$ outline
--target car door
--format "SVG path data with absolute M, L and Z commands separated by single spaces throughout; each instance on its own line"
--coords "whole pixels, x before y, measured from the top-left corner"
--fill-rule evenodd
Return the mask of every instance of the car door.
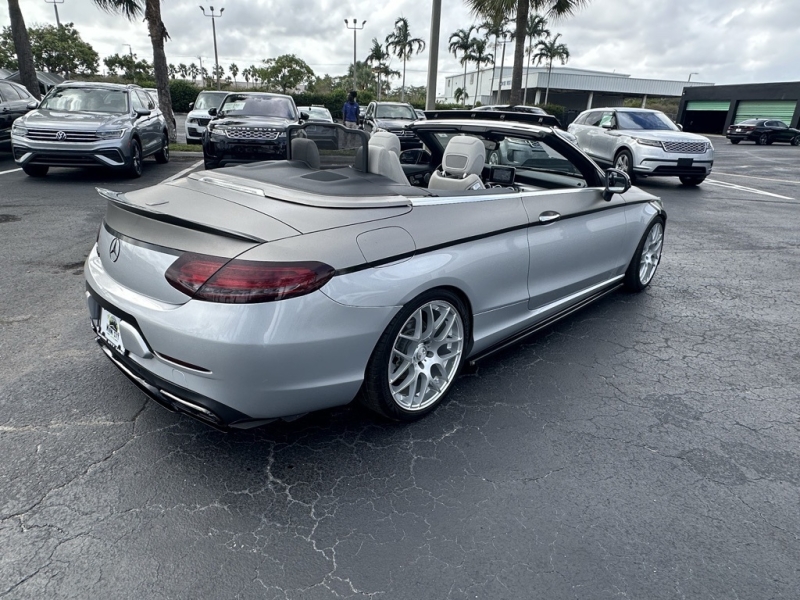
M 6 82 L 0 82 L 0 141 L 7 141 L 10 137 L 10 129 L 15 119 L 22 116 L 27 112 L 27 105 L 31 98 L 24 98 L 22 94 L 12 85 Z
M 559 166 L 541 171 L 523 166 L 517 169 L 517 178 L 534 181 L 538 178 L 551 189 L 523 192 L 522 200 L 529 219 L 528 238 L 530 255 L 528 285 L 529 289 L 529 309 L 544 317 L 560 310 L 579 300 L 593 289 L 602 287 L 623 274 L 630 258 L 625 255 L 626 224 L 625 203 L 620 195 L 614 195 L 608 200 L 604 199 L 604 188 L 592 184 L 598 183 L 581 175 L 588 172 L 585 158 L 577 154 L 569 158 L 556 150 L 544 139 L 539 142 L 549 156 L 549 161 L 536 160 L 537 164 Z
M 773 121 L 775 128 L 775 141 L 787 143 L 791 142 L 793 136 L 787 124 L 781 121 Z
M 608 163 L 612 163 L 619 143 L 619 135 L 617 131 L 617 124 L 616 113 L 613 111 L 603 111 L 599 123 L 599 128 L 596 129 L 596 134 L 593 138 L 593 155 L 599 160 Z
M 594 111 L 587 116 L 585 126 L 581 129 L 580 134 L 576 133 L 580 146 L 587 154 L 593 158 L 598 158 L 595 149 L 597 136 L 604 135 L 604 130 L 600 129 L 600 122 L 604 113 L 603 111 Z
M 132 90 L 130 95 L 134 111 L 141 110 L 151 110 L 150 114 L 146 116 L 138 116 L 136 120 L 136 126 L 142 142 L 143 155 L 148 155 L 155 151 L 155 146 L 160 142 L 155 134 L 154 125 L 158 121 L 155 112 L 149 108 L 150 101 L 144 92 L 141 93 L 137 90 Z

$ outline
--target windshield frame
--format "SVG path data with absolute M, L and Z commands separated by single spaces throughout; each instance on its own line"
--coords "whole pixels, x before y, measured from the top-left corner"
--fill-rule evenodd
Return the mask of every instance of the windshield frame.
M 123 115 L 130 114 L 131 110 L 131 101 L 127 89 L 116 89 L 99 86 L 63 87 L 56 86 L 47 93 L 40 103 L 38 108 L 60 112 L 77 113 L 86 113 L 116 115 Z M 81 109 L 77 110 L 71 110 L 67 108 L 62 108 L 54 106 L 48 106 L 47 103 L 55 100 L 57 94 L 65 92 L 82 92 L 86 93 L 88 91 L 100 91 L 106 93 L 111 93 L 122 94 L 125 99 L 125 109 L 122 111 L 112 111 Z

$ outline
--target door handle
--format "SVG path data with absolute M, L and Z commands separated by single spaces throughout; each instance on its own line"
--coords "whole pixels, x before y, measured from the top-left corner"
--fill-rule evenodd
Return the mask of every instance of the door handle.
M 539 215 L 539 221 L 542 223 L 546 223 L 555 221 L 561 218 L 560 214 L 554 211 L 545 211 Z

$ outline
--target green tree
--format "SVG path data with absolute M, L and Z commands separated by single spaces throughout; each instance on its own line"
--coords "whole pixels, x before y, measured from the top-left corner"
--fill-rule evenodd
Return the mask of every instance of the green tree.
M 564 65 L 570 59 L 570 54 L 566 45 L 562 43 L 557 43 L 562 34 L 557 34 L 554 38 L 550 39 L 540 40 L 535 47 L 536 53 L 532 56 L 537 65 L 547 61 L 548 67 L 548 74 L 545 101 L 546 105 L 548 102 L 551 70 L 553 61 L 557 59 Z
M 37 99 L 41 97 L 39 85 L 35 70 L 31 45 L 24 19 L 19 4 L 19 0 L 8 0 L 10 25 L 20 74 L 21 82 L 33 96 Z
M 192 82 L 195 83 L 200 73 L 198 66 L 194 63 L 191 63 L 188 68 L 188 73 L 192 78 Z
M 116 54 L 106 57 L 103 61 L 109 73 L 113 75 L 122 75 L 132 81 L 153 80 L 152 65 L 145 60 L 139 60 L 136 54 L 123 53 L 121 54 Z
M 170 141 L 177 142 L 177 134 L 170 93 L 170 83 L 167 60 L 164 47 L 165 43 L 170 37 L 161 17 L 161 7 L 160 0 L 93 0 L 94 4 L 105 11 L 120 14 L 132 21 L 142 15 L 147 24 L 153 52 L 153 67 L 160 108 L 164 115 L 167 123 Z
M 314 81 L 314 71 L 302 60 L 292 54 L 285 54 L 273 59 L 269 59 L 264 61 L 265 66 L 262 81 L 267 81 L 270 86 L 279 88 L 285 94 L 290 89 L 294 89 L 303 84 L 308 84 Z
M 469 63 L 467 57 L 471 49 L 473 40 L 471 36 L 475 28 L 471 26 L 467 29 L 459 29 L 450 35 L 448 49 L 457 59 L 461 53 L 460 64 L 464 65 L 463 86 L 466 90 L 466 77 L 467 67 Z M 463 96 L 463 102 L 467 99 Z
M 62 74 L 66 77 L 97 73 L 99 56 L 89 43 L 84 42 L 72 23 L 68 23 L 58 27 L 51 25 L 35 26 L 28 29 L 28 33 L 34 64 L 36 70 Z M 14 59 L 7 61 L 7 68 L 18 69 L 17 61 L 15 56 L 13 39 L 10 27 L 6 27 L 0 34 L 0 56 L 10 56 Z
M 168 70 L 170 78 L 174 80 L 175 79 L 177 74 L 178 74 L 178 70 L 176 66 L 175 65 L 170 63 L 168 66 Z
M 385 41 L 387 50 L 399 58 L 403 60 L 403 67 L 401 100 L 405 102 L 406 90 L 405 82 L 406 76 L 406 62 L 410 60 L 414 53 L 419 54 L 425 49 L 426 45 L 422 39 L 418 38 L 412 38 L 410 33 L 408 20 L 402 16 L 395 20 L 395 30 L 387 36 Z
M 376 75 L 373 70 L 367 62 L 356 61 L 357 91 L 363 91 L 375 89 L 377 83 L 376 79 Z M 346 77 L 351 83 L 353 79 L 353 64 L 349 65 Z
M 528 40 L 528 46 L 526 53 L 528 57 L 528 61 L 526 73 L 529 72 L 531 59 L 533 52 L 533 47 L 534 41 L 537 41 L 544 37 L 549 37 L 551 34 L 550 30 L 546 28 L 547 20 L 542 16 L 537 13 L 529 16 L 528 22 L 525 33 Z M 527 75 L 526 78 L 523 95 L 523 104 L 527 104 Z
M 481 70 L 481 66 L 494 64 L 494 55 L 486 52 L 488 41 L 483 38 L 473 38 L 470 50 L 467 56 L 469 62 L 476 64 L 477 70 L 475 93 L 473 100 L 473 105 L 477 102 L 479 91 Z
M 223 66 L 219 65 L 216 65 L 212 70 L 213 78 L 217 81 L 223 79 L 225 71 Z
M 497 47 L 501 38 L 504 42 L 511 32 L 508 28 L 508 19 L 501 14 L 489 17 L 478 26 L 478 30 L 484 29 L 485 33 L 485 39 L 494 38 L 494 50 L 493 57 L 497 58 Z M 490 99 L 494 94 L 495 68 L 492 71 L 492 77 L 490 85 Z M 501 79 L 502 77 L 502 69 L 501 71 Z
M 366 60 L 372 67 L 373 72 L 376 74 L 377 99 L 380 100 L 382 90 L 386 85 L 388 88 L 388 79 L 401 76 L 399 71 L 391 69 L 389 62 L 391 55 L 376 38 L 372 38 L 372 46 Z M 385 77 L 385 82 L 381 84 L 381 77 Z
M 522 69 L 527 36 L 521 34 L 527 29 L 530 12 L 539 12 L 548 17 L 557 19 L 571 15 L 588 4 L 590 0 L 464 0 L 474 14 L 487 18 L 494 19 L 505 17 L 515 19 L 515 32 L 520 32 L 515 38 L 515 43 L 510 100 L 510 104 L 519 104 L 521 100 L 522 78 Z
M 189 69 L 187 65 L 181 62 L 178 66 L 178 71 L 181 76 L 182 79 L 186 79 L 189 73 Z
M 468 97 L 468 94 L 465 88 L 460 87 L 455 90 L 454 94 L 454 98 L 457 103 L 460 102 L 463 104 L 465 104 Z
M 233 79 L 234 87 L 236 84 L 236 78 L 239 73 L 239 68 L 237 64 L 232 62 L 229 66 L 229 71 L 231 74 Z

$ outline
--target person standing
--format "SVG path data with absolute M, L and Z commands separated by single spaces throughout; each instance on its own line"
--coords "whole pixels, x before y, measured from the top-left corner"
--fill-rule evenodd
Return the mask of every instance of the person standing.
M 359 105 L 356 100 L 357 96 L 357 91 L 351 91 L 348 96 L 348 100 L 344 103 L 342 111 L 344 126 L 351 129 L 357 129 L 358 125 Z

